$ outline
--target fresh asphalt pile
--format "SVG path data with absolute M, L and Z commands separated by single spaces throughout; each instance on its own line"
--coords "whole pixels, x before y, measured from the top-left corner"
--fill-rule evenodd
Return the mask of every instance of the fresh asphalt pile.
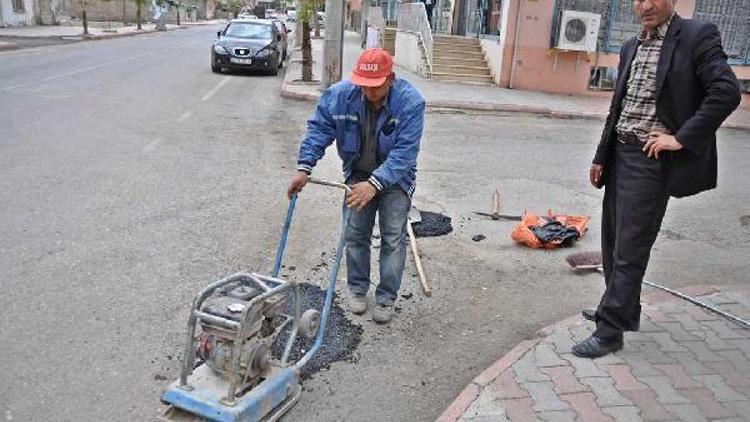
M 421 211 L 421 221 L 418 223 L 413 223 L 412 226 L 416 237 L 429 237 L 446 235 L 452 231 L 451 218 L 442 214 L 426 211 Z
M 361 326 L 354 324 L 346 318 L 344 310 L 333 301 L 327 325 L 321 347 L 313 357 L 301 370 L 300 375 L 302 380 L 307 379 L 322 369 L 328 369 L 332 363 L 340 361 L 354 361 L 354 352 L 360 343 L 363 330 Z M 306 283 L 300 283 L 301 313 L 308 309 L 316 309 L 322 312 L 326 291 L 314 285 Z M 313 346 L 316 338 L 310 339 L 298 336 L 293 346 L 289 361 L 296 362 Z M 273 347 L 274 356 L 281 356 L 289 334 L 287 330 L 280 333 Z M 287 301 L 287 313 L 292 315 L 291 301 Z

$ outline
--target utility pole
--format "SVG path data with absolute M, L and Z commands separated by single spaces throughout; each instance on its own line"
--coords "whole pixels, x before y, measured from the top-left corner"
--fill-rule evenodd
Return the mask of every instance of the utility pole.
M 321 84 L 324 89 L 341 80 L 342 72 L 343 41 L 344 27 L 343 11 L 344 9 L 344 0 L 326 0 L 325 5 L 326 20 L 325 31 L 323 73 L 321 79 Z

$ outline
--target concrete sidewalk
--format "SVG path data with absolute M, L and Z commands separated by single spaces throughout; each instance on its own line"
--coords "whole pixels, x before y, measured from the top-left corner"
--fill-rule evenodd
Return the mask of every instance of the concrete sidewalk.
M 142 30 L 137 30 L 135 25 L 124 26 L 120 23 L 114 22 L 110 23 L 104 22 L 89 22 L 89 36 L 83 37 L 83 27 L 78 25 L 34 26 L 24 26 L 0 28 L 0 51 L 21 48 L 22 44 L 19 39 L 41 39 L 76 41 L 106 39 L 127 36 L 131 36 L 156 32 L 155 24 L 150 22 L 142 23 Z M 183 22 L 180 26 L 167 23 L 167 30 L 183 29 L 196 26 L 211 25 L 226 22 L 223 20 L 213 20 L 209 21 Z
M 477 111 L 522 112 L 564 118 L 582 118 L 605 119 L 609 106 L 609 98 L 549 94 L 540 92 L 505 89 L 499 87 L 444 83 L 427 80 L 398 66 L 396 71 L 399 76 L 412 82 L 423 94 L 429 108 L 446 108 Z M 294 81 L 301 78 L 301 51 L 295 50 L 291 53 L 289 65 L 281 91 L 283 97 L 315 102 L 321 95 L 318 83 L 306 84 Z M 343 58 L 343 75 L 347 77 L 361 51 L 359 34 L 346 31 Z M 723 127 L 750 130 L 750 109 L 737 109 L 725 123 Z M 313 78 L 319 81 L 322 69 L 322 55 L 323 39 L 312 40 L 313 50 Z
M 570 352 L 570 347 L 590 334 L 595 325 L 577 316 L 542 330 L 533 338 L 523 342 L 475 378 L 439 418 L 440 422 L 467 421 L 528 421 L 543 420 L 566 421 L 747 421 L 750 416 L 750 330 L 666 293 L 659 292 L 644 296 L 640 332 L 625 334 L 625 348 L 620 352 L 595 360 L 576 358 Z M 750 285 L 721 287 L 697 287 L 684 291 L 743 319 L 750 319 Z

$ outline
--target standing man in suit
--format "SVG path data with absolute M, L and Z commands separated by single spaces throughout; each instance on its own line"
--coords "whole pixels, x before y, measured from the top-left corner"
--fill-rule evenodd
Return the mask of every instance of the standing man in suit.
M 623 348 L 623 332 L 639 330 L 640 296 L 642 279 L 670 197 L 685 197 L 716 187 L 717 175 L 716 130 L 740 103 L 739 83 L 727 62 L 717 27 L 713 24 L 690 19 L 683 19 L 674 12 L 675 0 L 633 0 L 635 13 L 642 23 L 642 33 L 624 43 L 621 51 L 617 84 L 603 132 L 590 171 L 590 182 L 597 188 L 605 186 L 602 220 L 602 247 L 606 289 L 596 310 L 584 310 L 583 316 L 597 323 L 593 335 L 571 348 L 576 357 L 596 358 Z

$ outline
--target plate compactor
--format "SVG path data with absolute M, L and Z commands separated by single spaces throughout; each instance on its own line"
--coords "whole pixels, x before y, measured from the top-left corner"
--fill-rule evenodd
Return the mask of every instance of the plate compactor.
M 344 247 L 344 232 L 349 216 L 348 208 L 344 207 L 335 260 L 329 271 L 327 291 L 322 313 L 315 309 L 301 310 L 300 289 L 296 282 L 277 278 L 280 268 L 297 197 L 290 199 L 273 270 L 270 276 L 253 273 L 238 273 L 213 283 L 201 291 L 194 300 L 189 314 L 187 338 L 180 377 L 167 388 L 160 399 L 169 406 L 162 417 L 168 421 L 186 421 L 201 420 L 242 422 L 275 421 L 295 403 L 301 392 L 299 371 L 313 356 L 321 346 L 335 290 L 335 283 Z M 315 340 L 313 347 L 297 362 L 289 362 L 293 344 L 299 335 Z M 274 344 L 285 330 L 288 335 L 281 357 L 273 355 Z M 310 178 L 307 182 L 341 188 L 348 192 L 350 188 L 343 184 Z

